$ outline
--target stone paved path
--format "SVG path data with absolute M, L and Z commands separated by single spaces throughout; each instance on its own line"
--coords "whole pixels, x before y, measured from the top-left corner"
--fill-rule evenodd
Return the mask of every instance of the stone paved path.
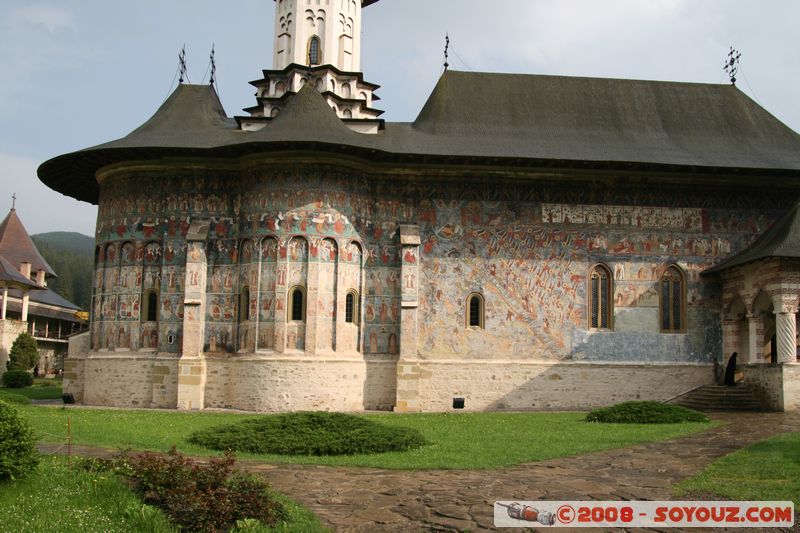
M 337 532 L 416 532 L 487 531 L 493 529 L 493 501 L 514 499 L 525 500 L 670 500 L 672 485 L 698 472 L 719 457 L 775 434 L 800 430 L 800 416 L 780 413 L 719 413 L 712 417 L 729 423 L 723 426 L 690 436 L 660 442 L 494 470 L 468 471 L 451 470 L 403 471 L 366 468 L 340 468 L 320 466 L 240 463 L 249 470 L 265 475 L 274 488 L 309 508 Z M 96 455 L 105 453 L 101 450 L 76 448 L 76 454 Z M 43 451 L 53 451 L 54 447 L 42 446 Z

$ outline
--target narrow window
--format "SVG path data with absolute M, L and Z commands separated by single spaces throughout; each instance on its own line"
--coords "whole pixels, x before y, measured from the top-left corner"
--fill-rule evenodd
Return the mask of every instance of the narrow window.
M 143 318 L 143 322 L 153 322 L 157 321 L 158 315 L 158 296 L 157 292 L 152 290 L 147 292 L 145 297 L 146 301 L 145 312 Z
M 250 299 L 249 287 L 244 287 L 241 291 L 239 297 L 239 321 L 242 322 L 250 320 L 250 307 L 249 303 Z
M 613 313 L 613 309 L 611 301 L 612 288 L 612 277 L 609 269 L 603 265 L 597 265 L 592 270 L 590 277 L 589 306 L 590 323 L 589 325 L 591 329 L 611 329 Z
M 678 268 L 671 266 L 664 273 L 661 278 L 659 294 L 660 298 L 660 308 L 661 330 L 664 332 L 682 332 L 685 328 L 684 312 L 685 292 L 685 284 L 683 276 Z
M 468 297 L 468 309 L 467 324 L 469 327 L 480 328 L 484 328 L 484 302 L 483 298 L 480 294 L 474 293 Z
M 351 290 L 346 294 L 345 322 L 348 323 L 355 324 L 358 320 L 358 294 L 355 290 Z
M 289 317 L 291 321 L 305 321 L 305 295 L 303 287 L 296 287 L 291 290 L 290 296 Z
M 312 36 L 310 39 L 308 49 L 308 63 L 310 66 L 317 65 L 321 64 L 321 60 L 320 39 L 316 36 Z

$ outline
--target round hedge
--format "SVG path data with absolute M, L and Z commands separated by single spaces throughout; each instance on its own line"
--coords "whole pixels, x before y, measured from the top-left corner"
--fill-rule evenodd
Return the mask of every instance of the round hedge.
M 36 449 L 36 440 L 33 431 L 25 420 L 19 416 L 16 410 L 9 404 L 0 400 L 0 482 L 10 479 L 20 479 L 34 471 L 38 465 L 40 456 Z
M 9 370 L 3 373 L 1 379 L 4 386 L 10 388 L 24 388 L 33 385 L 33 376 L 25 370 L 13 369 L 15 370 Z
M 693 422 L 706 422 L 710 421 L 705 415 L 697 411 L 676 405 L 662 403 L 654 401 L 629 401 L 612 406 L 595 410 L 587 414 L 586 420 L 590 422 L 617 423 L 658 424 Z
M 426 444 L 420 432 L 410 428 L 385 426 L 362 417 L 337 413 L 311 412 L 301 412 L 266 416 L 248 420 L 235 424 L 217 427 L 193 433 L 187 440 L 192 443 L 216 450 L 265 454 L 326 456 L 338 455 L 369 454 L 414 449 Z

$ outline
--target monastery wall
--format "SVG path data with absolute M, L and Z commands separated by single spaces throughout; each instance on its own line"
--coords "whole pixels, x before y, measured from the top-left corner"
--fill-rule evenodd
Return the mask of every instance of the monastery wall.
M 460 360 L 404 361 L 398 363 L 398 411 L 444 412 L 453 409 L 453 398 L 465 398 L 465 410 L 583 410 L 631 400 L 653 400 L 664 401 L 697 387 L 713 383 L 713 366 L 708 364 L 686 363 L 682 364 L 636 363 L 574 363 L 523 362 L 519 360 L 466 362 Z
M 194 269 L 187 271 L 187 231 L 198 220 L 206 223 L 202 351 L 206 360 L 204 405 L 259 410 L 318 409 L 357 410 L 398 406 L 426 410 L 448 409 L 454 395 L 466 395 L 468 408 L 570 408 L 638 397 L 664 399 L 712 380 L 705 366 L 722 352 L 719 282 L 699 276 L 703 270 L 748 245 L 786 207 L 766 190 L 706 189 L 672 184 L 570 186 L 563 180 L 503 181 L 477 177 L 468 183 L 427 176 L 411 178 L 380 177 L 342 166 L 248 163 L 238 167 L 113 168 L 102 173 L 90 353 L 84 363 L 85 403 L 154 402 L 154 380 L 164 383 L 154 403 L 171 406 L 174 375 L 183 342 L 185 286 L 197 282 Z M 662 275 L 672 265 L 681 273 L 684 312 L 678 332 L 661 332 L 659 286 Z M 612 275 L 610 328 L 589 328 L 590 271 L 602 264 Z M 483 296 L 483 326 L 467 327 L 468 295 Z M 292 320 L 291 297 L 300 288 L 307 303 L 303 320 Z M 170 361 L 168 374 L 153 373 L 158 358 Z M 411 224 L 412 239 L 401 242 L 400 224 Z M 346 294 L 356 297 L 348 311 Z
M 20 334 L 27 331 L 27 323 L 17 320 L 10 319 L 0 320 L 0 374 L 6 371 L 6 366 L 13 343 Z

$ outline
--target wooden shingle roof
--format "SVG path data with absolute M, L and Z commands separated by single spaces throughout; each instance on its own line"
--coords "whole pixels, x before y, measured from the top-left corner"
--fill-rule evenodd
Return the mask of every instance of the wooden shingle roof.
M 12 208 L 0 225 L 0 256 L 7 261 L 17 270 L 22 263 L 30 263 L 32 271 L 44 270 L 46 275 L 56 277 L 55 272 L 39 253 L 29 236 L 18 216 L 16 210 Z
M 279 116 L 259 131 L 241 131 L 233 119 L 228 118 L 212 86 L 181 85 L 146 123 L 122 139 L 49 160 L 39 167 L 39 179 L 55 190 L 83 201 L 97 203 L 96 171 L 106 165 L 125 161 L 152 160 L 164 157 L 236 157 L 274 150 L 309 150 L 349 154 L 369 160 L 410 162 L 441 159 L 457 165 L 459 160 L 477 163 L 502 160 L 508 166 L 536 167 L 663 170 L 696 174 L 708 172 L 800 178 L 800 136 L 733 86 L 671 82 L 447 71 L 441 78 L 414 123 L 386 123 L 385 129 L 374 135 L 359 134 L 343 126 L 310 83 L 290 98 Z

